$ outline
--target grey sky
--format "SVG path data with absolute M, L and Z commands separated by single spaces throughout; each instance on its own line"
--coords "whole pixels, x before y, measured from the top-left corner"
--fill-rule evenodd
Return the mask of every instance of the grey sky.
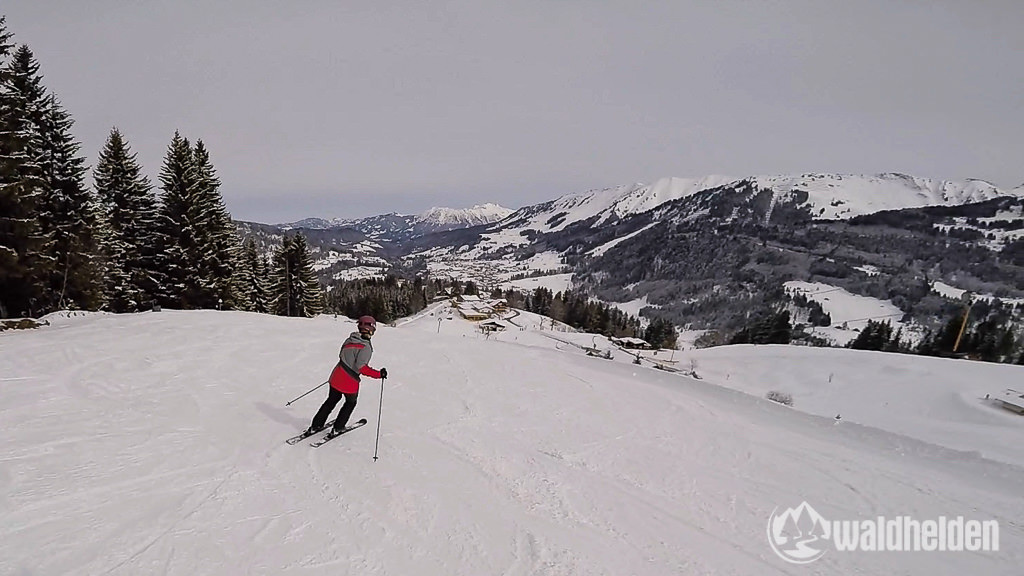
M 561 0 L 508 2 L 268 1 L 5 0 L 0 7 L 17 42 L 29 44 L 40 61 L 46 85 L 58 94 L 77 122 L 75 132 L 92 164 L 112 125 L 123 130 L 153 181 L 174 130 L 205 141 L 222 180 L 224 197 L 234 218 L 277 223 L 307 216 L 352 217 L 395 211 L 415 213 L 436 205 L 459 207 L 490 201 L 514 208 L 597 187 L 649 181 L 665 176 L 736 175 L 815 172 L 873 173 L 895 171 L 942 179 L 982 178 L 1009 189 L 1024 182 L 1024 0 L 984 1 L 630 2 Z

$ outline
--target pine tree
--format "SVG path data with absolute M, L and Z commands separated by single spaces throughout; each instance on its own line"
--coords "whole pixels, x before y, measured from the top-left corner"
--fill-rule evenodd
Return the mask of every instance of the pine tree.
M 193 150 L 188 140 L 176 132 L 168 149 L 160 175 L 161 189 L 159 222 L 161 256 L 158 262 L 165 276 L 160 298 L 168 305 L 184 308 L 210 308 L 233 307 L 236 299 L 234 273 L 240 253 L 237 237 L 219 191 L 219 182 L 205 146 L 199 141 Z
M 272 312 L 276 315 L 313 317 L 323 311 L 323 295 L 312 267 L 312 262 L 305 239 L 300 233 L 292 237 L 284 237 L 281 248 L 275 252 L 272 294 L 273 303 Z M 379 306 L 387 312 L 387 305 L 382 301 Z
M 903 352 L 905 349 L 902 332 L 902 325 L 897 331 L 885 344 L 882 351 L 891 352 Z
M 884 322 L 872 320 L 869 320 L 867 324 L 853 341 L 848 344 L 849 348 L 854 349 L 880 351 L 886 349 L 890 344 L 893 339 L 892 332 L 892 326 L 888 321 Z
M 198 228 L 200 244 L 205 248 L 200 252 L 199 270 L 205 288 L 203 307 L 221 306 L 234 307 L 236 298 L 233 281 L 234 271 L 241 252 L 236 231 L 219 191 L 220 183 L 208 152 L 202 141 L 198 140 L 193 151 L 193 161 L 196 169 L 197 183 L 195 194 L 196 212 L 199 224 Z
M 97 309 L 102 301 L 102 274 L 97 235 L 102 223 L 97 202 L 84 183 L 85 159 L 79 155 L 80 145 L 69 132 L 74 121 L 55 97 L 51 95 L 46 98 L 39 131 L 41 157 L 39 161 L 44 188 L 44 194 L 39 213 L 40 223 L 44 233 L 52 239 L 49 256 L 54 265 L 50 270 L 47 292 L 47 304 L 50 309 L 62 308 Z
M 33 134 L 33 122 L 41 118 L 42 88 L 36 84 L 38 79 L 11 61 L 12 35 L 7 31 L 4 17 L 0 17 L 0 318 L 15 315 L 30 315 L 42 310 L 44 294 L 43 287 L 52 262 L 46 258 L 52 243 L 40 226 L 38 218 L 44 191 L 37 155 L 32 154 Z
M 324 306 L 324 296 L 318 279 L 313 269 L 313 261 L 305 238 L 301 235 L 297 235 L 293 243 L 295 254 L 295 259 L 298 264 L 298 285 L 301 295 L 302 314 L 307 317 L 313 317 L 323 312 Z
M 198 308 L 203 302 L 203 286 L 198 271 L 200 253 L 204 248 L 201 244 L 198 228 L 200 224 L 195 204 L 195 196 L 198 183 L 198 175 L 193 160 L 192 150 L 188 140 L 175 131 L 160 172 L 161 190 L 157 227 L 159 232 L 157 266 L 162 272 L 158 290 L 158 298 L 165 306 L 185 309 Z
M 236 277 L 237 307 L 242 310 L 264 313 L 269 312 L 266 279 L 266 260 L 258 256 L 254 239 L 250 237 L 244 244 L 242 257 Z
M 118 129 L 114 127 L 107 139 L 94 172 L 95 187 L 107 227 L 103 242 L 106 265 L 105 269 L 107 302 L 109 309 L 116 312 L 134 312 L 148 308 L 156 293 L 158 273 L 156 269 L 157 238 L 156 234 L 157 204 L 148 178 L 143 175 L 136 156 Z
M 948 321 L 936 335 L 933 340 L 933 349 L 936 355 L 947 354 L 952 353 L 962 326 L 964 318 L 963 313 L 959 313 Z M 963 341 L 969 336 L 966 333 L 961 340 L 961 347 L 956 351 L 963 352 Z
M 790 320 L 790 312 L 787 310 L 782 310 L 774 315 L 770 320 L 767 343 L 778 344 L 789 344 L 792 338 L 792 326 Z
M 677 341 L 677 336 L 674 325 L 669 321 L 659 318 L 654 318 L 645 331 L 643 339 L 656 348 L 675 348 Z
M 934 338 L 931 330 L 928 330 L 916 347 L 915 352 L 920 355 L 934 356 L 937 355 Z

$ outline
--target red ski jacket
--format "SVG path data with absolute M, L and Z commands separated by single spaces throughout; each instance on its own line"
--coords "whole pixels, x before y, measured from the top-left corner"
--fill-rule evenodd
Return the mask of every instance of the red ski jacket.
M 339 362 L 333 370 L 329 380 L 331 387 L 340 392 L 348 394 L 358 393 L 361 375 L 379 379 L 381 376 L 379 371 L 369 366 L 369 362 L 373 352 L 372 345 L 369 339 L 365 339 L 357 332 L 353 332 L 343 344 L 339 353 Z

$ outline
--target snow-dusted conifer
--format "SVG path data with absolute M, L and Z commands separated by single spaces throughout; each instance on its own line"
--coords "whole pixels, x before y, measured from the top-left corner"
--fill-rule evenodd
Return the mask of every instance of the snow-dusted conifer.
M 105 269 L 107 306 L 114 312 L 132 312 L 147 309 L 155 295 L 157 274 L 155 269 L 157 204 L 148 178 L 143 175 L 135 153 L 117 128 L 113 128 L 100 155 L 94 174 L 95 187 L 107 227 L 103 242 L 106 265 Z
M 32 315 L 42 310 L 44 293 L 43 288 L 49 261 L 45 258 L 51 243 L 39 225 L 38 217 L 44 191 L 37 159 L 31 152 L 33 129 L 33 118 L 39 118 L 41 111 L 39 104 L 43 95 L 41 87 L 36 85 L 38 79 L 15 66 L 11 58 L 12 36 L 7 30 L 4 18 L 0 17 L 0 317 Z
M 197 228 L 198 221 L 194 199 L 198 178 L 189 141 L 176 131 L 166 153 L 159 177 L 161 188 L 157 227 L 159 231 L 157 267 L 162 271 L 157 299 L 166 306 L 187 309 L 200 307 L 203 288 L 198 272 L 199 253 L 202 248 Z
M 39 106 L 39 114 L 34 120 L 29 149 L 36 157 L 44 194 L 38 206 L 39 221 L 44 235 L 50 239 L 45 257 L 50 264 L 45 285 L 44 307 L 48 310 L 67 308 L 97 309 L 102 299 L 101 272 L 97 236 L 101 223 L 96 200 L 84 183 L 85 159 L 79 153 L 81 146 L 70 133 L 74 121 L 53 94 L 45 94 Z M 41 85 L 38 65 L 29 49 L 23 45 L 15 55 L 14 65 L 16 71 L 33 74 L 37 81 L 32 84 Z
M 240 247 L 237 232 L 220 194 L 220 183 L 208 152 L 202 141 L 198 139 L 193 151 L 193 160 L 197 177 L 194 198 L 198 238 L 203 248 L 200 253 L 199 269 L 204 289 L 202 307 L 235 307 L 236 296 L 233 280 L 235 268 L 240 257 Z
M 292 237 L 285 237 L 282 243 L 282 247 L 275 252 L 271 296 L 273 300 L 272 312 L 278 315 L 311 317 L 321 313 L 323 309 L 323 294 L 312 267 L 312 262 L 305 239 L 300 233 Z
M 242 257 L 236 276 L 237 286 L 236 291 L 238 295 L 237 302 L 237 308 L 244 310 L 265 313 L 269 311 L 268 300 L 266 261 L 258 255 L 254 239 L 250 237 L 244 244 Z

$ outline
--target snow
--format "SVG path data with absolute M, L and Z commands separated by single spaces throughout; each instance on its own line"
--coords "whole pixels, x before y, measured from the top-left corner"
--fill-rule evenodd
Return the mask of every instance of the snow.
M 869 276 L 876 276 L 880 274 L 880 272 L 878 268 L 872 265 L 861 265 L 853 268 L 864 273 Z
M 426 268 L 432 277 L 441 278 L 450 278 L 462 281 L 472 280 L 488 292 L 496 287 L 506 288 L 509 278 L 514 276 L 558 270 L 563 270 L 565 266 L 558 254 L 551 251 L 536 254 L 525 260 L 515 260 L 508 258 L 488 260 L 475 258 L 472 254 L 464 254 L 453 255 L 443 252 L 434 252 L 427 255 Z M 560 286 L 568 281 L 559 280 L 555 283 Z
M 339 271 L 333 275 L 334 280 L 353 280 L 379 278 L 383 278 L 387 272 L 387 267 L 357 265 Z
M 709 381 L 762 397 L 770 390 L 792 394 L 795 409 L 827 417 L 840 414 L 843 420 L 865 425 L 1024 467 L 1024 419 L 1005 412 L 983 401 L 986 395 L 995 395 L 1006 387 L 999 384 L 1017 381 L 1024 376 L 1024 368 L 1017 366 L 900 354 L 838 349 L 743 345 L 719 347 L 686 352 L 686 357 L 697 360 L 701 377 Z
M 934 281 L 932 284 L 932 291 L 942 296 L 950 299 L 962 301 L 963 297 L 967 290 L 961 289 L 939 281 Z M 1024 306 L 1024 298 L 1002 298 L 989 294 L 980 294 L 971 292 L 970 297 L 972 302 L 983 300 L 991 302 L 997 299 L 1004 304 L 1015 306 Z
M 572 273 L 568 274 L 560 274 L 528 278 L 510 281 L 503 284 L 501 289 L 507 289 L 511 288 L 526 292 L 531 292 L 538 288 L 545 288 L 555 293 L 568 291 L 572 286 Z
M 847 219 L 855 216 L 887 210 L 940 205 L 957 205 L 982 201 L 1005 195 L 1019 195 L 1014 191 L 1004 191 L 983 180 L 947 181 L 909 176 L 903 174 L 888 173 L 875 175 L 829 174 L 818 174 L 758 176 L 752 179 L 760 187 L 772 190 L 779 197 L 793 198 L 797 191 L 806 192 L 807 200 L 803 203 L 810 207 L 814 216 L 821 219 Z
M 521 246 L 530 243 L 523 234 L 528 231 L 545 233 L 559 231 L 577 222 L 594 218 L 594 225 L 604 225 L 616 219 L 651 210 L 670 202 L 721 186 L 737 185 L 744 179 L 773 192 L 772 207 L 780 200 L 793 200 L 806 193 L 803 203 L 817 219 L 843 219 L 884 210 L 941 205 L 956 205 L 987 200 L 1008 195 L 1024 196 L 1023 188 L 1004 190 L 982 180 L 946 181 L 892 173 L 868 175 L 810 173 L 797 175 L 757 175 L 744 178 L 716 175 L 693 178 L 666 177 L 649 184 L 639 183 L 564 195 L 550 202 L 523 208 L 511 214 L 483 236 L 474 253 L 480 255 L 510 246 Z M 1011 237 L 1024 235 L 1024 231 L 1002 232 L 994 230 L 993 235 Z M 702 218 L 706 211 L 688 216 L 686 220 Z
M 595 225 L 600 225 L 614 218 L 636 214 L 653 209 L 667 202 L 688 196 L 703 190 L 734 182 L 736 178 L 714 175 L 700 178 L 680 178 L 674 177 L 662 178 L 651 184 L 639 183 L 565 195 L 551 202 L 551 206 L 537 213 L 532 206 L 512 214 L 507 220 L 511 225 L 503 230 L 517 238 L 522 230 L 535 230 L 543 232 L 552 232 L 561 230 L 573 223 L 597 217 Z M 520 223 L 520 214 L 524 214 L 525 220 Z M 561 216 L 557 221 L 552 222 L 552 217 Z
M 648 302 L 648 296 L 644 295 L 643 297 L 626 302 L 621 303 L 611 302 L 606 303 L 606 304 L 634 317 L 641 318 L 640 313 L 643 308 L 648 307 L 658 307 L 657 305 L 653 305 Z
M 784 283 L 785 290 L 793 294 L 802 294 L 812 301 L 818 302 L 824 311 L 830 315 L 832 324 L 828 327 L 812 327 L 811 332 L 829 339 L 838 345 L 844 345 L 856 338 L 858 332 L 866 326 L 869 320 L 885 322 L 889 321 L 895 331 L 902 327 L 904 331 L 904 336 L 912 336 L 916 331 L 915 327 L 898 322 L 904 313 L 889 301 L 853 294 L 842 288 L 819 282 L 791 281 Z
M 1004 223 L 1020 221 L 1022 217 L 1022 209 L 1019 205 L 1009 210 L 1001 210 L 992 217 L 969 218 L 965 217 L 957 217 L 953 219 L 954 225 L 943 224 L 934 226 L 945 234 L 953 230 L 969 230 L 979 232 L 984 239 L 980 241 L 982 245 L 993 251 L 1000 251 L 1008 244 L 1024 237 L 1024 228 L 1012 229 L 1003 229 L 998 226 Z M 1018 189 L 1010 193 L 1020 196 L 1024 196 L 1024 192 Z M 997 227 L 989 227 L 993 224 Z
M 588 255 L 595 257 L 603 256 L 607 251 L 622 242 L 634 237 L 659 224 L 656 222 L 648 225 L 634 232 L 610 241 L 589 251 Z
M 932 291 L 944 297 L 956 300 L 961 300 L 967 291 L 962 289 L 960 289 L 939 281 L 932 282 Z
M 319 449 L 282 442 L 306 425 L 324 395 L 320 390 L 286 408 L 284 403 L 324 381 L 353 322 L 342 318 L 284 318 L 240 312 L 197 311 L 63 317 L 64 325 L 0 333 L 0 420 L 5 428 L 0 454 L 0 574 L 436 574 L 440 575 L 629 574 L 1019 574 L 1024 545 L 1019 519 L 1024 513 L 1024 419 L 980 403 L 981 382 L 996 392 L 1020 381 L 1021 367 L 845 350 L 744 346 L 695 351 L 701 381 L 634 364 L 620 351 L 612 361 L 587 356 L 573 341 L 606 345 L 598 335 L 533 330 L 544 319 L 521 312 L 511 317 L 512 328 L 485 338 L 470 321 L 446 320 L 440 305 L 393 329 L 382 325 L 375 337 L 374 367 L 388 366 L 391 377 L 384 386 L 367 378 L 353 419 L 368 418 L 371 424 Z M 1001 550 L 989 553 L 828 553 L 811 567 L 791 566 L 772 554 L 764 531 L 775 507 L 795 507 L 804 500 L 829 520 L 908 514 L 918 518 L 962 516 L 1000 521 Z M 762 399 L 765 387 L 794 393 L 795 410 Z M 372 460 L 381 399 L 379 461 Z
M 320 271 L 325 269 L 344 260 L 352 258 L 349 254 L 344 254 L 332 249 L 321 252 L 318 249 L 319 256 L 312 266 L 313 271 Z
M 514 211 L 491 202 L 464 209 L 455 209 L 434 207 L 417 216 L 417 221 L 430 223 L 440 226 L 472 226 L 500 221 Z
M 535 271 L 546 271 L 557 270 L 565 268 L 565 264 L 560 255 L 555 250 L 538 253 L 524 261 L 524 265 L 527 269 Z

